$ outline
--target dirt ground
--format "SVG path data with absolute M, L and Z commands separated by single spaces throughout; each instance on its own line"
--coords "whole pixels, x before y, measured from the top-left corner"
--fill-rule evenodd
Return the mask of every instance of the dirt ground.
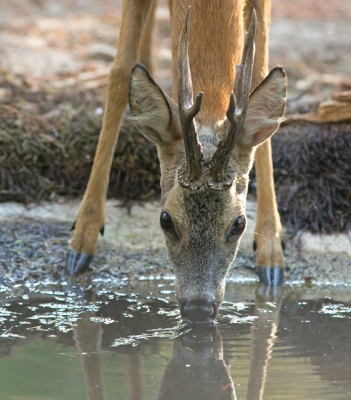
M 0 76 L 5 77 L 20 85 L 24 85 L 33 90 L 47 83 L 78 75 L 83 72 L 100 70 L 111 65 L 117 41 L 121 16 L 121 0 L 60 1 L 46 0 L 16 0 L 3 3 L 0 18 Z M 330 93 L 340 88 L 319 82 L 315 73 L 351 76 L 351 52 L 350 29 L 351 7 L 350 0 L 337 0 L 322 2 L 318 0 L 302 1 L 272 0 L 272 18 L 270 34 L 270 65 L 282 64 L 287 71 L 289 79 L 289 112 L 304 107 L 310 107 L 323 99 L 327 99 Z M 155 62 L 155 80 L 166 90 L 171 91 L 171 76 L 170 71 L 171 59 L 167 2 L 163 0 L 158 2 L 153 54 Z
M 17 203 L 7 203 L 0 205 L 0 284 L 11 285 L 40 282 L 49 283 L 66 281 L 65 264 L 72 223 L 78 210 L 79 200 L 69 200 L 62 197 L 59 202 L 44 202 L 40 204 L 25 205 Z M 104 237 L 100 238 L 97 253 L 88 272 L 77 278 L 72 278 L 71 284 L 88 285 L 93 281 L 113 280 L 156 279 L 161 277 L 173 279 L 172 270 L 166 255 L 164 239 L 158 222 L 160 206 L 159 201 L 138 203 L 134 203 L 130 213 L 126 207 L 121 207 L 121 202 L 116 200 L 108 200 L 106 207 L 106 221 Z M 292 238 L 286 231 L 284 235 L 286 268 L 285 275 L 287 283 L 294 284 L 304 282 L 310 286 L 312 282 L 316 284 L 351 285 L 351 238 L 349 234 L 327 235 L 313 235 L 307 232 L 301 232 Z M 230 280 L 238 282 L 256 280 L 255 269 L 255 254 L 252 250 L 256 212 L 256 202 L 248 199 L 246 212 L 248 226 L 241 240 L 240 250 L 228 276 Z
M 101 74 L 101 79 L 94 80 L 97 88 L 105 89 L 107 72 L 115 53 L 121 16 L 121 0 L 64 0 L 59 2 L 51 0 L 14 0 L 2 3 L 0 17 L 0 100 L 6 103 L 15 99 L 14 86 L 34 93 L 44 88 L 55 90 L 55 83 L 70 85 L 68 78 L 78 78 L 87 73 Z M 270 65 L 282 64 L 287 72 L 289 80 L 288 114 L 315 110 L 320 101 L 329 99 L 332 93 L 344 89 L 330 77 L 351 78 L 351 45 L 350 34 L 351 0 L 336 0 L 325 2 L 319 0 L 301 1 L 273 0 L 270 39 Z M 0 232 L 0 275 L 6 284 L 42 278 L 64 279 L 63 269 L 70 225 L 67 218 L 62 218 L 60 222 L 49 222 L 51 216 L 40 218 L 41 211 L 36 214 L 17 214 L 11 220 L 11 213 L 6 205 L 2 212 L 9 212 L 1 221 Z M 287 241 L 287 276 L 291 280 L 315 277 L 321 281 L 345 282 L 345 276 L 350 276 L 350 234 L 334 238 L 333 244 L 320 237 L 309 237 L 307 233 Z M 166 273 L 167 263 L 162 244 L 159 249 L 152 245 L 141 248 L 125 249 L 117 252 L 113 230 L 117 225 L 107 225 L 107 240 L 102 242 L 91 273 L 102 277 L 106 274 L 119 277 L 158 273 Z M 158 3 L 154 41 L 155 79 L 165 91 L 171 92 L 171 59 L 167 2 L 163 0 Z M 254 265 L 254 254 L 245 246 L 246 253 L 240 253 L 236 267 L 239 271 Z M 17 100 L 22 107 L 30 112 L 40 112 L 36 102 Z M 122 240 L 133 240 L 128 232 Z M 315 247 L 310 243 L 318 241 Z

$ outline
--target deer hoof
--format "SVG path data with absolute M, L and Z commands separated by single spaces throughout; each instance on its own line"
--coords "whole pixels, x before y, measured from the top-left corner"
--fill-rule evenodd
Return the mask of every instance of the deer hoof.
M 259 278 L 260 282 L 266 285 L 267 286 L 281 286 L 284 280 L 284 268 L 280 267 L 256 267 L 256 272 Z
M 93 255 L 85 254 L 80 254 L 74 250 L 70 249 L 68 254 L 66 266 L 67 271 L 69 275 L 73 276 L 83 272 L 87 269 L 91 262 L 93 258 Z

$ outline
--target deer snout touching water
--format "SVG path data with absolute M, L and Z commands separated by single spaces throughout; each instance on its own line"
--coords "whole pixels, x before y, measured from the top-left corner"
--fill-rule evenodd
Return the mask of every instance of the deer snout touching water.
M 247 35 L 243 46 L 243 4 L 240 0 L 204 2 L 200 0 L 170 2 L 173 62 L 173 95 L 177 101 L 166 95 L 152 79 L 145 66 L 137 64 L 132 68 L 129 85 L 129 102 L 132 120 L 141 132 L 157 146 L 161 167 L 161 201 L 160 224 L 165 236 L 167 251 L 176 276 L 176 293 L 183 320 L 194 322 L 210 322 L 215 319 L 224 295 L 226 274 L 236 255 L 241 237 L 246 227 L 245 207 L 249 172 L 253 164 L 256 148 L 268 140 L 278 128 L 283 119 L 286 103 L 286 76 L 282 67 L 276 67 L 262 80 L 261 75 L 266 75 L 268 21 L 262 22 L 266 17 L 268 2 L 264 0 L 247 2 L 245 12 L 251 16 Z M 257 265 L 261 267 L 267 284 L 271 284 L 270 273 L 283 266 L 279 217 L 268 177 L 257 183 L 261 191 L 258 196 L 264 203 L 260 208 L 256 227 L 264 237 L 257 239 Z M 94 204 L 88 201 L 94 193 L 89 189 L 92 184 L 98 185 L 97 173 L 105 147 L 99 144 L 91 178 L 77 218 L 77 223 L 72 241 L 68 269 L 73 275 L 86 267 L 95 251 L 96 242 L 91 248 L 85 245 L 93 237 L 88 235 L 85 243 L 86 231 L 82 231 L 86 210 L 94 210 Z M 104 132 L 108 131 L 113 117 L 109 110 L 117 95 L 114 91 L 114 76 L 111 70 L 107 108 L 100 143 L 104 140 Z M 258 26 L 256 38 L 263 34 L 265 40 L 256 39 L 259 57 L 254 55 L 256 24 Z M 96 237 L 104 222 L 99 213 L 99 225 L 95 224 Z M 258 21 L 253 7 L 258 6 Z M 265 164 L 266 150 L 261 163 Z M 278 272 L 278 282 L 283 274 Z M 75 263 L 78 253 L 81 257 Z

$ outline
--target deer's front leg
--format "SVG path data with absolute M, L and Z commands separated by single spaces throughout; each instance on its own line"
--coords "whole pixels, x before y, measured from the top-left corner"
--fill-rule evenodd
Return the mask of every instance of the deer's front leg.
M 283 272 L 284 262 L 282 244 L 282 236 L 280 218 L 277 207 L 274 184 L 272 154 L 271 151 L 271 144 L 270 139 L 256 150 L 255 164 L 257 187 L 258 208 L 255 232 L 256 253 L 256 266 L 261 281 L 268 285 L 279 285 L 283 279 Z M 253 69 L 252 90 L 264 79 L 268 72 L 268 42 L 271 4 L 271 0 L 247 0 L 245 4 L 245 23 L 247 27 L 250 20 L 252 11 L 255 9 L 257 14 L 257 26 L 255 42 L 256 46 L 255 60 Z
M 117 54 L 110 72 L 106 106 L 102 129 L 99 140 L 91 174 L 86 191 L 79 209 L 70 246 L 67 264 L 67 270 L 70 275 L 75 275 L 85 270 L 90 263 L 96 251 L 97 241 L 99 232 L 103 232 L 105 216 L 104 214 L 106 194 L 108 185 L 110 168 L 121 122 L 128 99 L 129 80 L 131 70 L 138 60 L 139 54 L 139 48 L 143 31 L 149 20 L 153 21 L 150 13 L 154 11 L 154 0 L 124 0 L 123 7 L 121 28 Z
M 256 266 L 260 281 L 269 286 L 272 285 L 276 286 L 281 284 L 283 279 L 283 273 L 284 261 L 282 245 L 282 233 L 280 219 L 277 206 L 274 187 L 273 170 L 271 150 L 271 141 L 269 140 L 256 150 L 255 168 L 256 172 L 258 206 L 255 231 L 256 259 Z

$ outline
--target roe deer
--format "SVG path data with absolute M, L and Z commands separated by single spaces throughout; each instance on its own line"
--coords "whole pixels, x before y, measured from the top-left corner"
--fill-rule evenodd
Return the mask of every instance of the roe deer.
M 89 183 L 78 214 L 68 259 L 69 274 L 79 273 L 87 267 L 95 253 L 98 234 L 104 224 L 104 207 L 110 165 L 120 123 L 127 101 L 129 82 L 129 101 L 132 119 L 140 131 L 157 145 L 161 168 L 161 205 L 160 224 L 165 236 L 167 249 L 176 277 L 176 293 L 183 319 L 194 322 L 210 322 L 215 319 L 224 295 L 226 273 L 235 257 L 246 224 L 245 209 L 248 179 L 256 148 L 263 143 L 257 154 L 256 162 L 258 185 L 258 216 L 256 226 L 257 264 L 262 280 L 268 284 L 281 284 L 283 261 L 280 223 L 275 200 L 269 139 L 282 122 L 286 103 L 286 76 L 282 67 L 276 67 L 267 76 L 267 48 L 270 0 L 248 0 L 245 5 L 241 0 L 212 1 L 190 0 L 170 1 L 173 66 L 173 93 L 177 103 L 161 91 L 142 64 L 136 64 L 140 52 L 141 60 L 149 64 L 148 52 L 143 50 L 149 42 L 155 4 L 152 0 L 124 0 L 122 23 L 117 55 L 110 74 L 105 117 Z M 244 11 L 248 30 L 243 49 Z M 256 39 L 257 50 L 254 58 L 254 44 L 256 24 L 258 24 Z M 250 87 L 255 88 L 250 96 Z

